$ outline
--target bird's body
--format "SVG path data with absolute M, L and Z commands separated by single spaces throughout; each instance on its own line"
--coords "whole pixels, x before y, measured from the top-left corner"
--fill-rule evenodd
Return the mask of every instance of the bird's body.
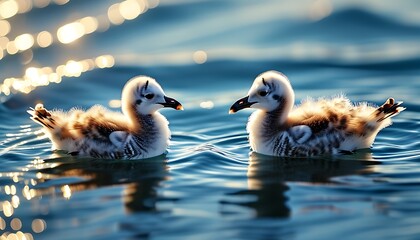
M 173 99 L 166 97 L 158 84 L 153 79 L 146 77 L 137 77 L 127 83 L 123 90 L 122 103 L 123 113 L 115 112 L 108 110 L 102 106 L 96 105 L 86 111 L 74 108 L 68 112 L 60 111 L 49 111 L 44 108 L 42 104 L 37 104 L 36 108 L 28 111 L 32 116 L 31 119 L 42 125 L 44 131 L 50 139 L 54 149 L 63 150 L 75 155 L 88 156 L 99 158 L 147 158 L 157 156 L 163 154 L 166 150 L 168 146 L 170 137 L 170 132 L 167 119 L 156 110 L 162 107 L 172 107 L 176 109 L 182 109 L 180 103 Z
M 392 123 L 390 117 L 404 110 L 400 105 L 391 98 L 387 100 L 385 104 L 378 108 L 365 103 L 352 104 L 344 95 L 328 99 L 324 98 L 316 100 L 308 99 L 299 106 L 294 106 L 294 94 L 288 79 L 283 74 L 273 71 L 263 73 L 257 77 L 249 92 L 249 96 L 239 100 L 232 106 L 231 113 L 247 107 L 254 107 L 259 109 L 251 115 L 247 127 L 251 148 L 258 153 L 276 156 L 313 156 L 327 154 L 349 153 L 357 149 L 367 148 L 371 146 L 378 132 Z

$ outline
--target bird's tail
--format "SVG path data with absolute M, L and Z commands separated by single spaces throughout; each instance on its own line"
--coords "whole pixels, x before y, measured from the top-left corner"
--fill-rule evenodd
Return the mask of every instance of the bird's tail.
M 378 132 L 382 129 L 392 124 L 391 117 L 396 115 L 405 110 L 405 108 L 401 106 L 402 102 L 397 102 L 392 98 L 388 98 L 384 104 L 376 109 L 367 105 L 362 106 L 362 108 L 357 109 L 359 116 L 357 124 L 354 124 L 352 131 L 362 137 L 358 139 L 355 143 L 355 147 L 358 149 L 365 148 L 369 148 L 373 143 Z
M 35 107 L 36 108 L 31 108 L 27 111 L 31 116 L 30 118 L 35 122 L 42 125 L 50 131 L 53 131 L 57 126 L 57 122 L 54 116 L 51 112 L 44 108 L 43 104 L 38 103 Z
M 372 113 L 371 117 L 377 121 L 375 122 L 381 122 L 386 119 L 394 116 L 398 114 L 406 109 L 405 107 L 399 106 L 404 102 L 397 102 L 392 98 L 388 98 L 386 102 Z

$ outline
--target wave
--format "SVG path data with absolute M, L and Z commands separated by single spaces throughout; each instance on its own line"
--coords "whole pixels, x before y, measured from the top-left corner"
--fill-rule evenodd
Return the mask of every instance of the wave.
M 407 24 L 361 8 L 350 8 L 335 12 L 328 16 L 316 22 L 306 22 L 290 26 L 288 30 L 284 33 L 292 38 L 296 38 L 303 37 L 311 39 L 325 40 L 331 42 L 341 41 L 342 42 L 363 42 L 375 40 L 392 39 L 418 38 L 420 35 L 420 27 Z

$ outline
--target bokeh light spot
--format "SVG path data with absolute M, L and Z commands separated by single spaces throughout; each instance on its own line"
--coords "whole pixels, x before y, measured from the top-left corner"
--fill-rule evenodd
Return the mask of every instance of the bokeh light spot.
M 206 109 L 210 109 L 214 108 L 214 103 L 211 101 L 205 101 L 200 103 L 200 107 Z
M 9 217 L 11 217 L 13 215 L 14 211 L 14 209 L 12 205 L 9 201 L 5 201 L 2 203 L 2 207 L 4 216 Z
M 144 11 L 145 7 L 146 7 L 144 2 L 142 1 L 131 0 L 127 0 L 119 4 L 119 10 L 122 17 L 127 20 L 131 20 L 136 18 Z
M 83 65 L 79 62 L 71 60 L 67 62 L 65 68 L 65 75 L 70 77 L 73 76 L 77 77 L 80 76 L 83 70 Z
M 19 197 L 16 195 L 15 194 L 12 198 L 11 205 L 12 203 L 12 205 L 15 209 L 19 207 L 20 201 Z
M 72 194 L 71 189 L 69 186 L 69 185 L 65 185 L 61 188 L 63 195 L 63 197 L 67 199 L 71 199 L 70 198 Z
M 16 46 L 14 41 L 11 41 L 7 43 L 7 48 L 6 46 L 7 52 L 7 53 L 11 55 L 15 54 L 19 51 Z
M 194 62 L 196 62 L 198 64 L 202 64 L 206 62 L 207 60 L 207 53 L 205 51 L 199 50 L 201 51 L 197 51 L 193 53 L 193 58 Z
M 30 11 L 30 9 L 31 11 L 33 7 L 33 3 L 32 1 L 24 0 L 19 0 L 17 1 L 18 7 L 18 13 L 25 13 Z
M 6 19 L 12 17 L 18 13 L 18 5 L 16 1 L 14 0 L 7 0 L 0 3 L 0 17 Z
M 32 221 L 32 225 L 31 225 L 33 232 L 38 233 L 39 233 L 43 232 L 46 228 L 47 227 L 46 222 L 42 219 L 35 219 Z
M 32 47 L 34 43 L 34 39 L 32 35 L 30 34 L 24 34 L 17 36 L 14 41 L 17 49 L 21 51 L 27 50 L 28 49 Z
M 57 30 L 57 34 L 58 40 L 62 43 L 67 44 L 72 42 L 78 39 L 84 35 L 85 34 L 85 30 L 83 24 L 79 22 L 75 22 L 64 25 Z
M 6 35 L 10 32 L 11 28 L 10 23 L 6 20 L 0 20 L 0 36 L 4 36 Z
M 37 36 L 37 42 L 40 47 L 45 48 L 51 45 L 53 41 L 53 39 L 52 34 L 47 31 L 41 31 Z
M 110 55 L 104 55 L 96 58 L 95 61 L 96 65 L 100 68 L 108 68 L 113 66 L 115 62 L 113 57 Z
M 121 14 L 119 8 L 119 4 L 112 4 L 108 9 L 108 13 L 107 13 L 109 21 L 113 24 L 115 25 L 119 25 L 123 23 L 124 22 L 124 18 Z
M 94 17 L 86 17 L 79 20 L 79 22 L 83 25 L 84 29 L 84 33 L 87 34 L 92 33 L 96 31 L 98 27 L 98 20 Z
M 20 230 L 22 227 L 22 223 L 20 219 L 18 218 L 13 218 L 10 224 L 13 230 Z
M 108 104 L 110 106 L 108 107 L 115 108 L 120 108 L 121 106 L 121 100 L 113 99 L 115 100 L 110 100 Z
M 6 224 L 5 220 L 1 217 L 0 218 L 0 230 L 5 230 L 6 226 Z
M 0 48 L 5 49 L 7 48 L 7 43 L 8 45 L 9 39 L 6 37 L 0 37 Z

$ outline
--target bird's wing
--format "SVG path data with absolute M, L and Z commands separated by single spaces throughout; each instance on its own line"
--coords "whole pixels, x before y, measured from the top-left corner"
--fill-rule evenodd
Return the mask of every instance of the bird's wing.
M 112 144 L 119 148 L 123 147 L 129 135 L 130 134 L 124 131 L 113 131 L 115 132 L 111 132 L 109 136 L 109 140 L 110 140 Z
M 309 126 L 305 125 L 300 125 L 292 127 L 288 130 L 289 135 L 297 142 L 297 143 L 302 144 L 306 142 L 312 135 L 313 134 L 311 129 Z
M 349 120 L 353 106 L 348 99 L 343 96 L 338 96 L 338 97 L 327 99 L 319 98 L 321 99 L 315 100 L 309 99 L 305 101 L 298 107 L 293 110 L 289 115 L 289 125 L 293 126 L 304 125 L 309 126 L 313 134 L 322 134 L 326 131 L 335 130 L 340 130 L 344 129 Z
M 127 132 L 128 130 L 126 122 L 123 121 L 119 114 L 111 112 L 99 106 L 95 106 L 85 112 L 74 110 L 70 113 L 69 128 L 73 135 L 80 137 L 89 138 L 96 141 L 105 142 L 110 142 L 117 146 L 121 145 L 121 141 L 126 140 L 128 133 Z
M 309 127 L 312 132 L 312 133 L 316 134 L 328 129 L 330 127 L 329 124 L 328 117 L 324 116 L 312 116 L 305 119 L 298 121 L 301 123 L 298 125 L 302 125 L 301 124 Z

